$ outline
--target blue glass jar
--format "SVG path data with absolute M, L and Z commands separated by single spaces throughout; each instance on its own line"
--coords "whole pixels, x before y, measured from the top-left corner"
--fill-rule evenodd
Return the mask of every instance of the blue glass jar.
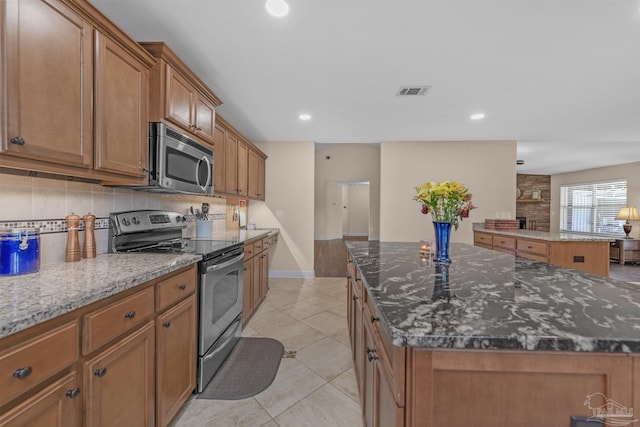
M 22 228 L 20 229 L 12 229 L 0 231 L 0 275 L 18 275 L 38 272 L 40 265 L 40 236 L 38 228 Z
M 434 263 L 450 264 L 451 260 L 449 256 L 449 247 L 452 224 L 448 222 L 442 222 L 434 221 L 433 223 L 434 227 L 436 244 L 436 255 L 434 259 Z

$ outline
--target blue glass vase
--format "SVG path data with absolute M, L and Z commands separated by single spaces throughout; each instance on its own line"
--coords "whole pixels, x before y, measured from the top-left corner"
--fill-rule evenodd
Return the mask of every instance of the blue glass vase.
M 443 222 L 433 221 L 434 228 L 435 232 L 436 248 L 436 254 L 434 260 L 435 263 L 450 264 L 451 260 L 449 254 L 450 237 L 452 224 L 448 222 Z

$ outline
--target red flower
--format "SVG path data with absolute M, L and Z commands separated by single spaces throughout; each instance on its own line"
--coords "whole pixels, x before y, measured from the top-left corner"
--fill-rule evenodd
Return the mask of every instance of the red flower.
M 427 214 L 429 213 L 429 209 L 427 205 L 422 205 L 421 211 L 423 214 Z
M 468 218 L 469 216 L 469 211 L 465 209 L 461 211 L 460 216 L 463 218 Z

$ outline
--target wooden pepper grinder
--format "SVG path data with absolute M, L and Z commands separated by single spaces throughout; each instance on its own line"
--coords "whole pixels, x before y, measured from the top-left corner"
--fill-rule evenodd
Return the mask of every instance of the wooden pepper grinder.
M 84 223 L 85 230 L 83 251 L 82 252 L 82 258 L 96 258 L 96 246 L 95 242 L 94 229 L 95 215 L 89 214 L 83 216 L 82 219 Z
M 79 238 L 79 234 L 80 216 L 73 214 L 66 216 L 65 220 L 67 225 L 67 231 L 68 233 L 67 238 L 66 253 L 65 262 L 72 262 L 79 261 L 81 257 Z

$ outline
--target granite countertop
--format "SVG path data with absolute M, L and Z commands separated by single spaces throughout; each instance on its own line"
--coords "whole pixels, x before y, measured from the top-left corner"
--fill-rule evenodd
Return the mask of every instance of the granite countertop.
M 478 223 L 473 225 L 473 231 L 485 232 L 521 238 L 527 238 L 548 241 L 584 242 L 609 242 L 616 241 L 614 237 L 595 236 L 593 235 L 556 232 L 547 232 L 521 229 L 517 230 L 498 230 L 485 228 L 484 224 Z
M 430 258 L 420 259 L 417 243 L 369 242 L 346 242 L 368 292 L 380 312 L 381 320 L 394 345 L 427 348 L 508 349 L 640 353 L 640 286 L 526 259 L 461 243 L 452 243 L 450 253 L 453 261 L 450 266 L 435 265 Z
M 280 230 L 277 228 L 263 228 L 265 229 L 243 230 L 228 230 L 213 232 L 211 237 L 204 238 L 200 238 L 200 240 L 218 240 L 238 242 L 243 243 L 278 234 Z
M 156 254 L 137 253 L 133 254 L 105 254 L 89 259 L 83 259 L 78 262 L 43 265 L 38 273 L 15 276 L 0 276 L 0 338 L 4 337 L 82 307 L 199 261 L 202 256 L 191 254 Z

